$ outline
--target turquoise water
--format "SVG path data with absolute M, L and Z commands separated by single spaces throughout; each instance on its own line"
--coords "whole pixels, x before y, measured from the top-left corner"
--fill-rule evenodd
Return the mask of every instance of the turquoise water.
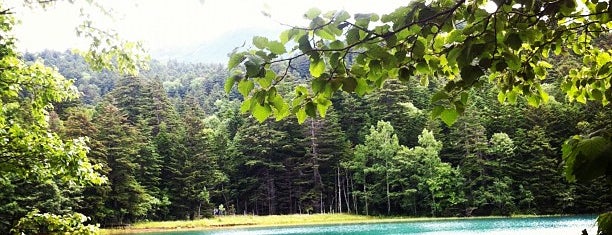
M 545 234 L 556 235 L 580 235 L 582 230 L 586 228 L 589 234 L 596 234 L 595 220 L 595 216 L 562 216 L 557 217 L 517 218 L 479 219 L 458 219 L 423 222 L 366 223 L 358 224 L 323 225 L 254 228 L 219 229 L 200 231 L 190 231 L 155 233 L 148 233 L 148 235 L 244 235 L 248 234 L 263 235 L 279 235 L 283 234 L 300 235 L 306 234 L 311 235 L 329 235 L 352 234 L 362 235 L 397 234 L 421 234 L 432 235 L 455 234 L 491 234 L 500 235 L 504 234 L 539 235 Z

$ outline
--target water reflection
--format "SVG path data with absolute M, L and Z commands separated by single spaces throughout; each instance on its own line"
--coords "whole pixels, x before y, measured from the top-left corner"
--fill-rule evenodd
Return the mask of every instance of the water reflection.
M 290 235 L 321 235 L 325 234 L 334 235 L 342 235 L 346 234 L 359 235 L 406 234 L 442 235 L 453 234 L 457 235 L 468 234 L 483 234 L 504 235 L 508 234 L 540 235 L 544 234 L 557 235 L 579 235 L 584 228 L 591 234 L 596 234 L 595 220 L 595 216 L 573 216 L 571 217 L 554 217 L 520 218 L 480 219 L 444 220 L 438 221 L 416 222 L 380 223 L 304 226 L 253 228 L 229 229 L 201 231 L 167 232 L 169 233 L 154 233 L 154 235 L 247 235 L 280 235 L 285 234 Z

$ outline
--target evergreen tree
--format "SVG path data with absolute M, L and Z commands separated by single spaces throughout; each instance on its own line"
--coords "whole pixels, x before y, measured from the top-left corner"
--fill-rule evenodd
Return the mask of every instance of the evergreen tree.
M 94 123 L 99 132 L 94 138 L 101 143 L 101 152 L 107 160 L 110 170 L 107 177 L 108 177 L 111 189 L 106 199 L 105 204 L 109 211 L 109 215 L 102 220 L 104 224 L 129 223 L 134 222 L 145 216 L 148 211 L 151 207 L 151 197 L 140 184 L 135 177 L 138 166 L 135 162 L 139 149 L 138 148 L 137 136 L 139 136 L 137 129 L 130 124 L 126 116 L 117 107 L 110 103 L 103 103 L 99 107 L 94 118 Z
M 330 110 L 328 116 L 324 119 L 310 119 L 303 124 L 304 129 L 305 145 L 307 145 L 306 154 L 298 169 L 305 176 L 301 183 L 303 187 L 307 188 L 306 196 L 301 197 L 302 201 L 309 201 L 309 207 L 312 207 L 314 211 L 323 213 L 330 208 L 340 211 L 342 207 L 342 196 L 339 192 L 342 182 L 338 182 L 346 179 L 340 177 L 340 162 L 345 161 L 348 156 L 350 146 L 340 128 L 337 115 L 334 110 Z
M 70 138 L 87 137 L 87 144 L 89 148 L 88 158 L 100 168 L 98 170 L 102 176 L 107 176 L 111 170 L 108 163 L 105 153 L 103 152 L 105 148 L 97 138 L 99 130 L 92 121 L 93 110 L 89 110 L 81 108 L 67 110 L 68 118 L 64 123 L 64 127 L 61 134 L 65 138 Z M 82 192 L 82 201 L 79 206 L 75 208 L 75 210 L 91 217 L 93 223 L 103 223 L 112 213 L 111 209 L 105 206 L 106 201 L 111 191 L 111 183 L 106 183 L 99 185 L 89 185 L 85 186 Z

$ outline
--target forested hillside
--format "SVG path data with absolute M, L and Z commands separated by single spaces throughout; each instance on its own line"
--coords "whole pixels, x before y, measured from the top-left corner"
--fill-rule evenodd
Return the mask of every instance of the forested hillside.
M 437 119 L 430 118 L 431 101 L 445 82 L 444 78 L 424 83 L 416 79 L 403 83 L 388 81 L 381 92 L 361 97 L 344 93 L 336 95 L 324 119 L 309 119 L 300 125 L 294 117 L 278 121 L 270 119 L 261 123 L 242 113 L 240 91 L 223 92 L 227 70 L 223 65 L 152 61 L 149 70 L 136 77 L 125 77 L 105 71 L 93 72 L 81 57 L 67 52 L 44 51 L 38 54 L 25 53 L 24 59 L 31 62 L 39 58 L 73 81 L 82 95 L 78 102 L 57 103 L 49 116 L 50 128 L 66 140 L 86 136 L 91 161 L 99 165 L 98 171 L 108 178 L 107 184 L 80 187 L 65 185 L 57 181 L 33 182 L 29 179 L 1 182 L 5 189 L 0 196 L 1 231 L 5 231 L 32 208 L 55 213 L 72 210 L 91 216 L 93 222 L 106 226 L 150 220 L 190 219 L 212 216 L 215 208 L 222 214 L 354 213 L 375 215 L 456 216 L 527 214 L 562 214 L 593 213 L 612 209 L 612 191 L 601 181 L 585 184 L 568 183 L 562 176 L 561 145 L 568 135 L 586 133 L 609 124 L 612 114 L 610 107 L 599 104 L 578 105 L 567 102 L 564 94 L 559 93 L 559 76 L 578 64 L 576 58 L 556 58 L 544 89 L 551 94 L 550 102 L 535 108 L 519 101 L 516 105 L 499 104 L 494 88 L 485 86 L 471 91 L 469 100 L 465 100 L 465 113 L 450 128 Z M 291 83 L 303 83 L 308 75 L 308 61 L 303 61 L 292 69 Z M 290 94 L 291 90 L 279 87 L 278 93 Z

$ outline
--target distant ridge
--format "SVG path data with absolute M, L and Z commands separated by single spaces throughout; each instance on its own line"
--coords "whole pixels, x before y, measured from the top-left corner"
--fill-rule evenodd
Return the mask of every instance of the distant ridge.
M 279 32 L 271 30 L 251 29 L 243 29 L 230 32 L 214 40 L 191 45 L 172 47 L 154 50 L 151 51 L 151 56 L 155 59 L 163 61 L 174 60 L 183 62 L 200 63 L 226 63 L 228 59 L 228 55 L 234 48 L 244 45 L 250 45 L 253 36 L 265 36 L 271 38 L 276 38 Z

